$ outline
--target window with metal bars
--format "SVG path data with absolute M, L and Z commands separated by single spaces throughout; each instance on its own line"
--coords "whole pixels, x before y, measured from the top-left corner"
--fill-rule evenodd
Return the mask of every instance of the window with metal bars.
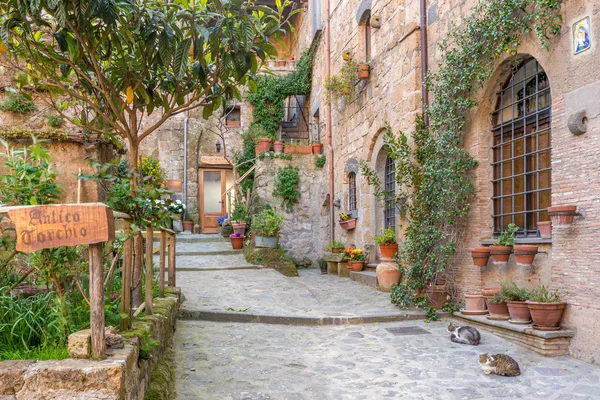
M 522 237 L 537 237 L 537 222 L 550 220 L 546 213 L 551 201 L 551 102 L 550 87 L 547 75 L 535 59 L 529 59 L 524 61 L 515 69 L 502 90 L 498 95 L 497 109 L 492 113 L 493 127 L 493 160 L 492 164 L 493 172 L 493 207 L 494 235 L 498 235 L 507 228 L 508 224 L 515 223 L 520 229 L 518 235 Z
M 348 175 L 349 192 L 347 193 L 349 194 L 348 201 L 348 208 L 350 211 L 357 210 L 357 204 L 356 181 L 356 173 L 351 171 Z
M 384 221 L 384 228 L 390 227 L 394 230 L 396 229 L 395 222 L 395 164 L 393 160 L 389 157 L 386 157 L 385 168 L 384 187 L 386 194 L 385 198 Z

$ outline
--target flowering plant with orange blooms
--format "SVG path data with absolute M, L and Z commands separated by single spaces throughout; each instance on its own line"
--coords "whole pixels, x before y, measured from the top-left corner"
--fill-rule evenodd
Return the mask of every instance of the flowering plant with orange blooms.
M 344 253 L 345 257 L 349 259 L 347 260 L 354 261 L 365 261 L 366 257 L 362 249 L 358 248 L 347 248 Z

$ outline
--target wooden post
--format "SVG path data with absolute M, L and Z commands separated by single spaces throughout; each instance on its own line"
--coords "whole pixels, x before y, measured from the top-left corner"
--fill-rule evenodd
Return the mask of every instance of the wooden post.
M 104 306 L 103 271 L 102 248 L 102 243 L 89 244 L 90 292 L 90 325 L 91 335 L 92 359 L 102 360 L 106 358 L 105 351 L 105 344 L 104 327 L 105 323 Z
M 176 272 L 175 274 L 176 268 L 176 235 L 172 233 L 170 235 L 169 245 L 168 264 L 168 285 L 172 287 L 176 287 Z
M 166 236 L 167 232 L 163 229 L 161 229 L 160 234 L 160 251 L 159 258 L 160 256 L 159 269 L 159 297 L 164 297 L 165 277 L 165 263 L 166 241 Z
M 124 220 L 124 232 L 126 239 L 124 243 L 123 255 L 122 280 L 121 314 L 127 314 L 127 318 L 122 318 L 120 326 L 121 330 L 129 329 L 131 320 L 131 297 L 132 275 L 133 239 L 131 236 L 131 222 L 128 220 Z
M 146 265 L 145 272 L 146 270 L 145 289 L 145 311 L 147 315 L 152 315 L 152 294 L 153 272 L 153 228 L 150 224 L 146 228 Z

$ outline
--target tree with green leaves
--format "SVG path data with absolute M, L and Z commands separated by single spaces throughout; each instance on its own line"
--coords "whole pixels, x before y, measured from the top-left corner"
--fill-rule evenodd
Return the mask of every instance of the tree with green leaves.
M 63 118 L 91 133 L 95 133 L 109 140 L 119 137 L 128 143 L 130 167 L 135 167 L 140 142 L 173 116 L 201 107 L 206 119 L 224 105 L 227 99 L 241 99 L 240 85 L 255 89 L 254 76 L 264 61 L 277 53 L 270 40 L 284 33 L 283 27 L 298 10 L 291 10 L 293 3 L 289 0 L 276 0 L 276 9 L 256 4 L 249 0 L 176 0 L 172 2 L 157 0 L 8 0 L 0 3 L 0 64 L 29 75 L 38 89 L 48 91 L 49 102 Z

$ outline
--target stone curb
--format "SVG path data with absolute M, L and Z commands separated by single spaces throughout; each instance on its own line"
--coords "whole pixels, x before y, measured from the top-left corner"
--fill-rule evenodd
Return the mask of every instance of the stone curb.
M 250 265 L 246 266 L 224 267 L 208 267 L 204 268 L 200 267 L 194 268 L 196 267 L 190 268 L 176 268 L 176 272 L 187 272 L 210 271 L 222 271 L 245 270 L 252 270 L 263 269 L 264 267 L 257 265 Z
M 266 315 L 231 312 L 207 311 L 201 311 L 180 309 L 178 316 L 178 320 L 191 320 L 221 322 L 254 323 L 305 326 L 350 325 L 418 320 L 425 319 L 425 313 L 412 314 L 408 313 L 404 314 L 357 316 L 345 317 L 347 316 L 329 317 L 308 317 L 288 316 Z M 438 313 L 438 317 L 442 318 L 451 316 L 449 313 Z

